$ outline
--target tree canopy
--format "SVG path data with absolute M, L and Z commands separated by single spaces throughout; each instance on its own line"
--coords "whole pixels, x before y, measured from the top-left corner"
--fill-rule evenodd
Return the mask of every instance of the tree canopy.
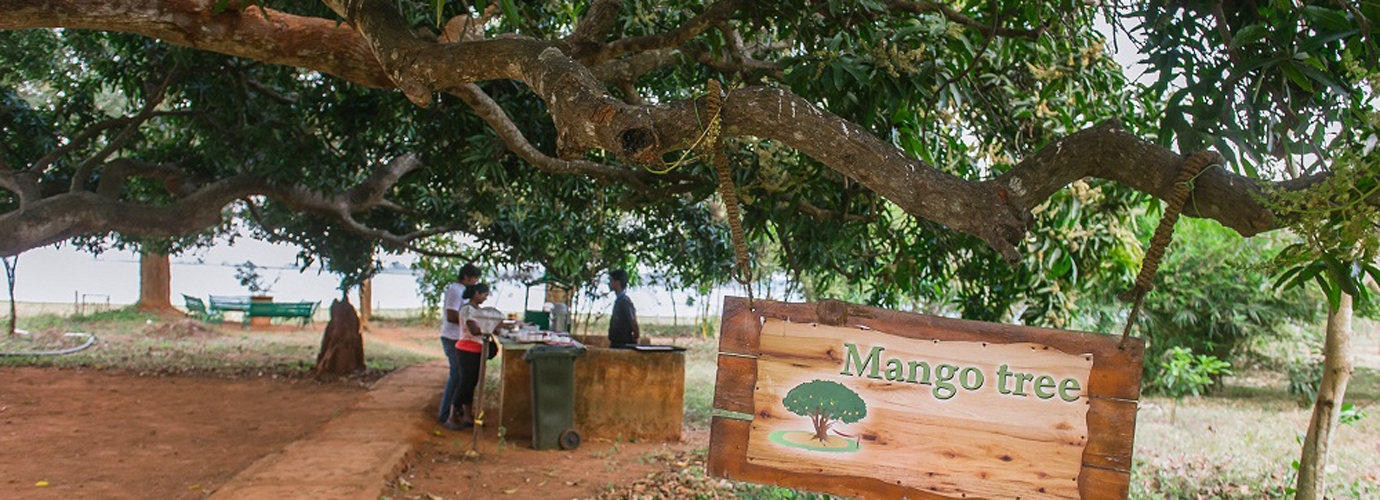
M 1079 288 L 1127 282 L 1140 255 L 1130 214 L 1171 192 L 1184 154 L 1211 147 L 1222 160 L 1197 178 L 1185 214 L 1213 219 L 1247 237 L 1304 219 L 1335 230 L 1330 218 L 1355 222 L 1378 205 L 1375 94 L 1380 82 L 1373 25 L 1380 12 L 1375 2 L 1139 2 L 1124 6 L 1077 1 L 1023 2 L 652 0 L 493 2 L 334 0 L 315 2 L 0 0 L 0 161 L 0 256 L 76 238 L 93 246 L 144 239 L 205 241 L 235 212 L 268 238 L 295 242 L 339 272 L 365 277 L 379 252 L 459 253 L 495 263 L 538 264 L 564 281 L 581 283 L 602 267 L 647 264 L 692 287 L 726 280 L 733 267 L 727 212 L 711 157 L 726 157 L 755 267 L 781 270 L 814 292 L 843 288 L 855 299 L 882 305 L 948 301 L 970 318 L 998 319 L 1023 311 L 1025 321 L 1061 324 Z M 1108 54 L 1121 43 L 1132 43 L 1150 70 L 1132 81 Z M 1375 244 L 1345 238 L 1351 263 L 1373 260 Z M 480 247 L 458 250 L 439 235 L 468 234 Z M 709 96 L 710 80 L 724 81 L 724 91 Z

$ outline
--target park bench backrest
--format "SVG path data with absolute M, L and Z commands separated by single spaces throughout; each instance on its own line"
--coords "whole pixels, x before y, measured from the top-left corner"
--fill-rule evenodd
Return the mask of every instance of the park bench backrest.
M 190 296 L 183 294 L 186 309 L 190 312 L 197 313 L 208 313 L 204 302 L 199 298 Z
M 211 309 L 226 311 L 246 311 L 249 309 L 250 299 L 246 296 L 221 296 L 211 295 L 209 297 Z
M 285 303 L 250 303 L 248 313 L 251 316 L 270 317 L 312 317 L 319 302 L 287 302 Z

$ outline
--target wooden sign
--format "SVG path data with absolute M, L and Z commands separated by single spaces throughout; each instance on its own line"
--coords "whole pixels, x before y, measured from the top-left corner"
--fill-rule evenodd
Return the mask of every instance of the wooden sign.
M 863 498 L 1066 499 L 1126 498 L 1144 343 L 1134 338 L 1121 349 L 1119 337 L 950 319 L 828 301 L 810 305 L 757 300 L 750 310 L 747 298 L 725 297 L 715 400 L 718 415 L 712 423 L 710 473 L 719 477 Z

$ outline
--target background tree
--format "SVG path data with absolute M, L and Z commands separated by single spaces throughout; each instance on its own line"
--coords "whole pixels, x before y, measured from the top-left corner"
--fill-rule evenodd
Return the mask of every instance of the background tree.
M 867 414 L 866 404 L 857 393 L 837 382 L 824 380 L 815 380 L 798 385 L 790 390 L 782 401 L 785 407 L 794 414 L 810 418 L 815 432 L 815 439 L 824 442 L 828 437 L 827 433 L 834 422 L 853 423 L 865 418 Z
M 15 281 L 19 256 L 18 255 L 11 257 L 6 257 L 0 258 L 0 263 L 2 263 L 6 273 L 6 278 L 9 301 L 9 314 L 7 330 L 7 335 L 12 336 L 16 334 L 17 320 L 17 313 L 16 302 L 14 294 L 15 285 Z

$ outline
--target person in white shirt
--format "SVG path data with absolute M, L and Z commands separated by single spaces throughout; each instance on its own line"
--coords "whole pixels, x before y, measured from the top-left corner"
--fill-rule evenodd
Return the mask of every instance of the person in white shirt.
M 473 426 L 476 412 L 475 390 L 480 374 L 480 365 L 487 360 L 483 357 L 485 338 L 485 334 L 496 332 L 504 318 L 502 311 L 489 307 L 481 307 L 490 294 L 490 287 L 484 283 L 479 283 L 466 288 L 464 297 L 466 301 L 460 312 L 461 323 L 464 327 L 461 339 L 455 343 L 460 362 L 460 378 L 458 394 L 449 420 L 443 424 L 447 428 L 458 430 Z
M 442 423 L 452 420 L 452 411 L 460 390 L 460 357 L 455 344 L 463 337 L 463 328 L 459 312 L 466 303 L 464 297 L 467 287 L 477 284 L 482 272 L 473 264 L 466 264 L 461 269 L 456 281 L 448 286 L 444 292 L 442 305 L 441 343 L 449 364 L 449 372 L 438 411 L 437 420 Z

